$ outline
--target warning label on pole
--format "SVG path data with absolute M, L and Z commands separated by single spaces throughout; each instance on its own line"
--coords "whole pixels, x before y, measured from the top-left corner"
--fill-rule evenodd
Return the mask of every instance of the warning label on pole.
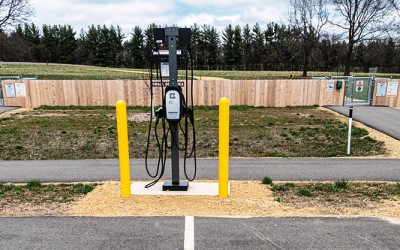
M 363 91 L 363 87 L 364 83 L 363 81 L 357 81 L 356 84 L 356 92 L 362 92 Z

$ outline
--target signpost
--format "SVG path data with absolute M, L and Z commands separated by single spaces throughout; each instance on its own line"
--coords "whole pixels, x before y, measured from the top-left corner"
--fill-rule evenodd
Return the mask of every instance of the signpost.
M 351 134 L 352 122 L 353 110 L 353 106 L 350 106 L 349 111 L 349 121 L 348 138 L 347 155 L 350 155 L 351 141 Z

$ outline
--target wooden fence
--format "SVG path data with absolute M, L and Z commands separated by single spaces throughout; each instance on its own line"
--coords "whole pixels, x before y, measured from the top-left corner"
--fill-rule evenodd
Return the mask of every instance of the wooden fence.
M 373 100 L 372 105 L 375 106 L 383 106 L 396 107 L 400 107 L 400 88 L 398 85 L 397 92 L 398 93 L 386 93 L 387 91 L 389 82 L 397 83 L 397 85 L 400 81 L 400 80 L 380 80 L 375 83 Z M 385 94 L 384 96 L 379 96 L 378 91 L 379 86 L 380 82 L 384 84 L 384 89 L 386 89 Z
M 203 105 L 207 106 L 218 105 L 219 99 L 223 97 L 229 97 L 231 105 L 266 106 L 283 107 L 287 106 L 324 105 L 342 105 L 344 97 L 344 88 L 338 90 L 334 88 L 328 90 L 327 80 L 196 80 L 193 85 L 194 105 Z M 117 100 L 125 100 L 129 106 L 150 106 L 150 93 L 147 82 L 140 80 L 111 80 L 105 81 L 89 80 L 85 81 L 63 80 L 29 80 L 27 81 L 3 81 L 3 92 L 6 92 L 5 88 L 14 85 L 16 97 L 5 97 L 4 102 L 5 106 L 19 106 L 29 108 L 35 108 L 42 105 L 59 106 L 67 106 L 71 105 L 82 106 L 114 106 Z M 161 101 L 160 93 L 162 88 L 157 87 L 155 91 L 155 104 L 159 105 Z M 185 87 L 182 92 L 186 92 Z

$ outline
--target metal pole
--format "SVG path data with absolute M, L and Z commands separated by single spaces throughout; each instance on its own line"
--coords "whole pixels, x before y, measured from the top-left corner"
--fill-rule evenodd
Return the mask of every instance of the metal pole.
M 219 106 L 219 156 L 218 165 L 219 187 L 219 198 L 229 198 L 229 190 L 228 186 L 229 178 L 229 103 L 229 99 L 225 97 L 220 99 Z
M 131 197 L 130 176 L 130 168 L 129 155 L 128 134 L 127 117 L 126 104 L 124 100 L 119 100 L 116 104 L 117 129 L 118 133 L 118 146 L 119 156 L 120 174 L 121 196 L 124 197 Z
M 176 40 L 179 33 L 179 28 L 175 27 L 167 27 L 165 33 L 168 41 L 169 53 L 169 85 L 178 85 L 177 80 L 178 75 L 177 64 L 177 51 L 176 47 L 177 45 Z M 171 142 L 172 146 L 171 151 L 171 157 L 172 179 L 172 184 L 179 184 L 180 179 L 179 174 L 179 147 L 178 149 L 179 140 L 178 123 L 169 123 L 170 128 L 171 132 Z
M 351 143 L 351 136 L 352 122 L 353 110 L 353 106 L 350 106 L 349 111 L 349 121 L 348 138 L 347 155 L 350 155 Z

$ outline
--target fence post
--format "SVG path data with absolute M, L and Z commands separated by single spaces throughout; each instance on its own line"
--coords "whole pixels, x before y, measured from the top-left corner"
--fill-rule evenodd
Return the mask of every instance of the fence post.
M 219 198 L 227 198 L 229 195 L 228 189 L 229 169 L 229 99 L 225 97 L 220 99 L 219 106 L 219 162 L 218 166 L 219 170 L 218 169 L 219 177 Z
M 349 111 L 349 120 L 348 127 L 349 125 L 348 132 L 348 140 L 347 151 L 347 155 L 350 155 L 351 147 L 351 136 L 352 124 L 353 110 L 353 106 L 350 106 Z
M 121 197 L 131 197 L 130 178 L 130 168 L 129 155 L 128 136 L 127 117 L 126 104 L 124 100 L 119 100 L 116 104 L 116 117 L 117 121 L 118 141 L 119 161 L 120 169 L 120 173 Z

